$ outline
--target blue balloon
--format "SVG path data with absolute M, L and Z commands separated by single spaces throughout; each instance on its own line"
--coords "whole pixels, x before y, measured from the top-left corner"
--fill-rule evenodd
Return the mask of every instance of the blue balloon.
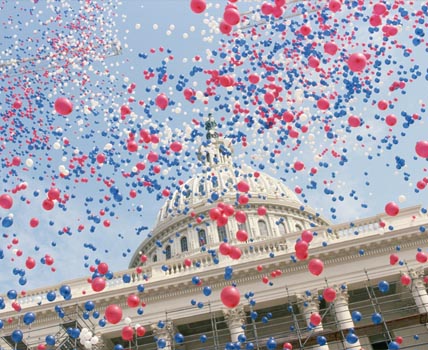
M 358 322 L 361 321 L 362 317 L 362 314 L 358 311 L 353 311 L 351 317 L 352 315 L 352 319 L 354 322 Z
M 356 344 L 354 343 L 358 342 L 358 338 L 354 333 L 350 332 L 351 333 L 348 333 L 346 337 L 346 341 L 350 344 Z
M 207 296 L 211 295 L 212 291 L 211 287 L 207 286 L 206 285 L 203 289 L 203 293 L 206 297 Z
M 70 295 L 71 295 L 71 288 L 67 285 L 62 285 L 59 290 L 61 296 L 63 296 L 65 298 Z
M 47 300 L 51 302 L 55 300 L 56 298 L 56 293 L 54 291 L 50 291 L 49 293 L 48 291 L 46 298 L 47 296 Z
M 47 335 L 49 336 L 46 336 L 45 340 L 46 344 L 50 346 L 54 346 L 55 344 L 55 337 L 51 335 Z
M 165 339 L 161 338 L 159 340 L 158 338 L 157 344 L 158 348 L 162 349 L 165 348 L 167 343 Z
M 400 348 L 399 344 L 397 342 L 393 341 L 389 343 L 388 346 L 388 350 L 399 350 Z
M 389 291 L 389 283 L 386 281 L 381 281 L 378 283 L 378 287 L 380 291 L 380 292 L 385 293 Z
M 327 339 L 323 336 L 317 336 L 316 341 L 317 339 L 317 343 L 321 346 L 325 345 L 327 343 Z
M 92 301 L 89 301 L 85 302 L 84 306 L 86 311 L 92 311 L 95 307 L 95 303 Z
M 197 276 L 193 276 L 192 279 L 192 283 L 196 285 L 200 283 L 200 278 Z
M 254 343 L 250 342 L 246 344 L 246 350 L 254 350 L 255 346 Z
M 17 329 L 18 330 L 14 330 L 11 335 L 11 338 L 13 342 L 18 343 L 22 341 L 23 337 L 23 332 L 21 330 Z
M 121 344 L 117 344 L 114 346 L 114 350 L 124 350 L 124 348 Z
M 378 313 L 374 313 L 371 318 L 373 323 L 377 325 L 381 323 L 382 321 L 382 316 Z
M 128 274 L 124 274 L 122 278 L 123 282 L 126 283 L 130 283 L 131 281 L 131 276 Z
M 6 228 L 7 228 L 13 225 L 13 218 L 9 216 L 5 216 L 7 217 L 3 218 L 2 222 L 2 226 Z
M 27 325 L 29 325 L 35 321 L 35 317 L 36 318 L 34 313 L 32 312 L 28 312 L 24 315 L 23 320 L 23 322 Z
M 176 333 L 174 337 L 175 342 L 180 344 L 181 343 L 185 342 L 184 341 L 184 336 L 180 333 Z
M 4 326 L 4 324 L 2 320 L 0 320 L 0 328 L 1 330 Z
M 244 343 L 246 342 L 246 338 L 245 334 L 239 334 L 238 336 L 238 340 L 240 343 Z
M 205 335 L 201 335 L 200 337 L 200 341 L 201 343 L 205 343 L 207 340 L 207 336 Z
M 17 291 L 15 290 L 9 290 L 7 293 L 7 297 L 12 300 L 16 299 L 17 297 Z
M 277 344 L 274 338 L 268 338 L 270 339 L 266 342 L 266 346 L 268 350 L 274 350 L 276 348 Z
M 100 327 L 105 327 L 106 323 L 106 321 L 103 317 L 102 319 L 100 319 L 98 323 Z

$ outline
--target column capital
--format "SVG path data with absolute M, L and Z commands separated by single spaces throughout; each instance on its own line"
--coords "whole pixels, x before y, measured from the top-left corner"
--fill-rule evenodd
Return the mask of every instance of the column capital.
M 164 338 L 167 337 L 171 337 L 174 333 L 174 329 L 173 322 L 169 320 L 165 321 L 160 321 L 156 323 L 151 324 L 151 328 L 155 336 Z
M 223 309 L 222 311 L 229 328 L 236 326 L 237 324 L 244 325 L 246 316 L 242 305 L 238 305 L 238 306 L 232 309 Z
M 319 304 L 318 293 L 317 289 L 312 291 L 308 291 L 305 293 L 296 295 L 299 309 L 304 312 L 318 312 L 319 310 Z
M 424 275 L 424 269 L 421 267 L 417 267 L 419 268 L 410 268 L 408 272 L 408 275 L 413 279 L 411 280 L 419 279 L 423 279 Z M 401 272 L 401 275 L 406 274 L 406 272 Z
M 349 297 L 347 285 L 344 283 L 340 285 L 335 285 L 331 288 L 335 289 L 336 293 L 336 298 L 335 303 L 339 302 L 343 302 L 348 303 L 349 301 Z

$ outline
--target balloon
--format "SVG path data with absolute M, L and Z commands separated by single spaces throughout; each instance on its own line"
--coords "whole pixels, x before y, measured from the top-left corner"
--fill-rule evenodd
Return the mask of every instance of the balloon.
M 186 258 L 184 261 L 184 265 L 187 267 L 188 267 L 192 266 L 192 262 L 191 259 Z
M 237 9 L 232 7 L 230 7 L 226 9 L 223 16 L 224 21 L 232 26 L 238 24 L 240 21 L 240 15 Z
M 403 274 L 400 278 L 400 283 L 401 281 L 402 285 L 406 286 L 410 285 L 411 281 L 411 280 L 410 276 L 409 276 L 405 274 Z
M 266 207 L 262 206 L 259 206 L 257 210 L 257 214 L 261 216 L 266 215 L 267 211 Z
M 238 241 L 242 242 L 246 242 L 248 240 L 248 236 L 249 237 L 247 232 L 243 230 L 238 230 L 236 234 L 236 237 Z
M 222 290 L 220 294 L 220 298 L 223 304 L 224 305 L 229 308 L 233 308 L 237 306 L 239 304 L 240 300 L 240 295 L 239 290 L 235 287 L 231 286 L 227 286 L 222 289 Z
M 206 7 L 206 1 L 204 0 L 191 0 L 190 6 L 192 11 L 197 14 L 199 14 L 205 11 Z
M 158 348 L 162 349 L 166 347 L 167 343 L 165 339 L 161 338 L 157 340 L 157 344 Z
M 324 44 L 323 49 L 324 47 L 324 52 L 330 55 L 335 55 L 338 49 L 338 45 L 333 42 L 328 42 Z
M 336 298 L 336 290 L 332 288 L 328 287 L 323 291 L 323 297 L 326 301 L 327 302 L 333 302 Z
M 366 56 L 364 54 L 360 53 L 355 53 L 351 55 L 350 56 L 348 60 L 348 65 L 351 71 L 355 72 L 359 72 L 363 71 L 366 66 L 367 62 Z
M 27 312 L 24 316 L 23 318 L 23 322 L 27 325 L 29 325 L 34 322 L 36 317 L 34 313 L 32 312 Z
M 146 330 L 145 327 L 141 326 L 140 326 L 136 328 L 136 332 L 138 337 L 142 337 L 146 334 Z
M 7 194 L 4 194 L 0 195 L 0 207 L 2 207 L 4 209 L 10 209 L 13 205 L 13 200 L 11 196 Z
M 316 276 L 320 275 L 323 271 L 324 266 L 323 262 L 319 259 L 311 259 L 309 262 L 308 267 L 309 271 L 314 275 Z
M 325 345 L 327 343 L 327 339 L 323 336 L 317 336 L 316 341 L 317 339 L 317 343 L 321 346 Z
M 341 0 L 330 0 L 328 5 L 330 10 L 333 12 L 339 12 L 341 9 L 341 4 L 342 6 Z
M 102 275 L 105 275 L 109 270 L 108 264 L 107 264 L 103 262 L 101 263 L 99 263 L 97 267 L 98 272 Z
M 287 342 L 283 344 L 283 349 L 286 350 L 292 350 L 293 348 L 292 344 Z
M 174 339 L 176 343 L 180 344 L 184 342 L 184 337 L 181 333 L 177 333 L 174 335 Z
M 415 146 L 415 148 L 416 154 L 420 157 L 424 158 L 428 158 L 428 141 L 418 141 Z
M 138 307 L 140 303 L 140 299 L 137 295 L 133 294 L 132 294 L 128 296 L 127 301 L 127 305 L 132 308 L 137 307 Z
M 167 107 L 169 102 L 168 97 L 164 94 L 159 94 L 156 98 L 155 102 L 156 104 L 160 109 L 165 110 Z
M 385 293 L 389 291 L 389 283 L 386 281 L 381 281 L 378 283 L 378 287 L 380 291 L 380 292 Z
M 308 243 L 310 243 L 313 239 L 313 234 L 312 232 L 308 230 L 304 230 L 301 235 L 302 240 Z
M 347 334 L 346 338 L 346 342 L 350 344 L 354 344 L 358 342 L 358 337 L 353 333 L 351 332 Z
M 59 290 L 60 295 L 64 297 L 65 298 L 69 296 L 70 294 L 71 296 L 71 288 L 67 285 L 62 285 Z
M 68 99 L 64 97 L 59 97 L 55 102 L 54 107 L 57 113 L 63 115 L 69 115 L 73 110 L 73 106 L 72 102 Z
M 47 335 L 49 336 L 46 336 L 45 340 L 46 344 L 50 346 L 54 346 L 55 344 L 55 337 L 51 335 Z
M 427 254 L 426 254 L 422 252 L 418 252 L 416 255 L 416 260 L 421 263 L 423 263 L 427 262 L 428 258 Z
M 112 304 L 108 306 L 105 311 L 105 317 L 108 322 L 112 324 L 116 324 L 120 322 L 122 318 L 122 310 L 118 305 Z
M 35 259 L 34 259 L 30 257 L 29 256 L 26 260 L 25 264 L 28 269 L 32 269 L 34 268 L 36 264 Z
M 93 279 L 91 283 L 92 290 L 96 292 L 100 292 L 105 289 L 106 283 L 106 281 L 104 277 L 97 277 Z
M 86 311 L 90 311 L 94 310 L 95 306 L 95 303 L 92 301 L 87 301 L 86 303 L 85 301 L 84 307 Z
M 247 182 L 246 182 L 242 180 L 238 182 L 236 186 L 237 186 L 238 191 L 242 192 L 246 192 L 245 193 L 250 191 L 250 187 Z
M 398 215 L 400 210 L 398 205 L 394 202 L 390 202 L 386 204 L 385 209 L 386 214 L 390 216 L 394 216 Z
M 295 251 L 298 252 L 307 252 L 309 246 L 307 241 L 303 240 L 299 240 L 295 245 Z
M 348 124 L 352 127 L 359 127 L 361 125 L 361 121 L 359 117 L 352 115 L 350 116 L 349 116 L 348 120 Z
M 390 263 L 391 265 L 395 265 L 399 260 L 399 259 L 398 255 L 395 254 L 391 254 L 390 257 Z
M 319 313 L 315 312 L 310 315 L 310 323 L 314 326 L 316 327 L 317 326 L 320 324 L 322 319 Z
M 225 255 L 226 255 L 226 256 L 230 254 L 231 250 L 232 247 L 227 243 L 224 242 L 219 245 L 219 250 L 220 254 Z
M 211 295 L 212 292 L 211 287 L 207 286 L 206 285 L 203 289 L 203 293 L 206 297 L 207 296 Z
M 397 122 L 397 118 L 396 116 L 391 114 L 392 115 L 388 115 L 385 119 L 386 124 L 389 126 L 394 126 Z
M 22 341 L 23 337 L 23 332 L 21 330 L 17 329 L 18 330 L 14 330 L 11 335 L 11 338 L 13 342 L 18 343 Z
M 381 323 L 382 321 L 382 315 L 381 317 L 380 313 L 373 313 L 371 318 L 373 323 L 377 325 Z
M 130 326 L 124 326 L 122 329 L 121 335 L 124 340 L 126 341 L 130 341 L 132 340 L 134 335 L 134 331 L 132 327 Z
M 213 220 L 217 220 L 222 214 L 221 208 L 220 210 L 219 208 L 215 207 L 216 208 L 211 208 L 209 212 L 210 219 Z
M 361 321 L 362 317 L 362 314 L 358 311 L 353 311 L 351 315 L 352 319 L 354 322 L 358 322 Z
M 241 257 L 242 253 L 241 249 L 237 247 L 233 246 L 232 245 L 231 250 L 229 254 L 229 257 L 235 260 L 237 260 Z
M 399 350 L 400 348 L 399 344 L 395 341 L 393 341 L 389 343 L 388 346 L 388 350 Z
M 42 207 L 47 211 L 49 211 L 53 209 L 55 204 L 54 203 L 51 199 L 45 199 L 42 203 Z
M 276 348 L 277 344 L 274 338 L 269 338 L 267 342 L 266 341 L 266 346 L 268 350 L 274 350 Z
M 170 144 L 170 148 L 173 152 L 177 153 L 181 152 L 182 148 L 182 144 L 179 142 L 176 141 Z

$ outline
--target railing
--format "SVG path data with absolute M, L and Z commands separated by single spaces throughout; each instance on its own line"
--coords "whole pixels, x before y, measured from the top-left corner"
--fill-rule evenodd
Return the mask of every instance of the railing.
M 136 269 L 129 269 L 115 273 L 114 277 L 107 281 L 105 292 L 162 280 L 166 276 L 177 276 L 190 274 L 202 268 L 206 270 L 215 266 L 222 267 L 257 259 L 269 257 L 271 253 L 276 255 L 294 254 L 294 243 L 300 238 L 301 232 L 297 231 L 282 237 L 257 238 L 250 242 L 237 244 L 242 252 L 241 259 L 235 260 L 219 255 L 217 264 L 209 253 L 203 252 L 189 256 L 193 265 L 189 267 L 184 264 L 184 258 L 172 259 L 162 262 L 158 262 L 144 267 L 141 273 L 137 273 Z M 412 226 L 416 227 L 428 224 L 428 215 L 420 213 L 420 206 L 402 209 L 401 215 L 394 217 L 389 217 L 380 215 L 328 227 L 315 227 L 310 230 L 314 233 L 314 238 L 310 245 L 310 249 L 318 248 L 326 244 L 330 245 L 377 235 L 382 235 L 393 230 L 404 229 Z M 17 300 L 23 308 L 32 307 L 38 304 L 47 302 L 46 295 L 49 291 L 55 291 L 58 296 L 61 285 L 27 292 L 26 296 Z M 71 287 L 75 299 L 85 291 L 85 297 L 101 293 L 93 293 L 86 279 L 79 279 L 63 283 Z M 130 282 L 126 283 L 123 279 L 125 275 L 129 276 Z M 207 246 L 207 250 L 219 248 L 214 246 Z M 12 311 L 9 305 L 3 312 Z M 385 221 L 385 227 L 381 227 L 380 221 Z

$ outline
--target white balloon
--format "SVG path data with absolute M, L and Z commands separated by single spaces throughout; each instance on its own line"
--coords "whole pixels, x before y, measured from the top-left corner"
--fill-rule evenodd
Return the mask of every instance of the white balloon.
M 406 201 L 406 196 L 402 195 L 401 194 L 398 198 L 398 200 L 401 204 L 402 203 Z
M 124 319 L 124 321 L 126 325 L 130 325 L 132 321 L 131 318 L 127 317 Z
M 27 167 L 32 167 L 34 163 L 32 159 L 28 158 L 30 159 L 27 159 L 25 163 Z
M 100 339 L 96 336 L 94 336 L 90 341 L 92 345 L 94 345 L 98 344 L 99 340 Z
M 85 341 L 84 345 L 86 349 L 91 349 L 92 347 L 92 345 L 90 341 L 88 340 L 86 341 Z

